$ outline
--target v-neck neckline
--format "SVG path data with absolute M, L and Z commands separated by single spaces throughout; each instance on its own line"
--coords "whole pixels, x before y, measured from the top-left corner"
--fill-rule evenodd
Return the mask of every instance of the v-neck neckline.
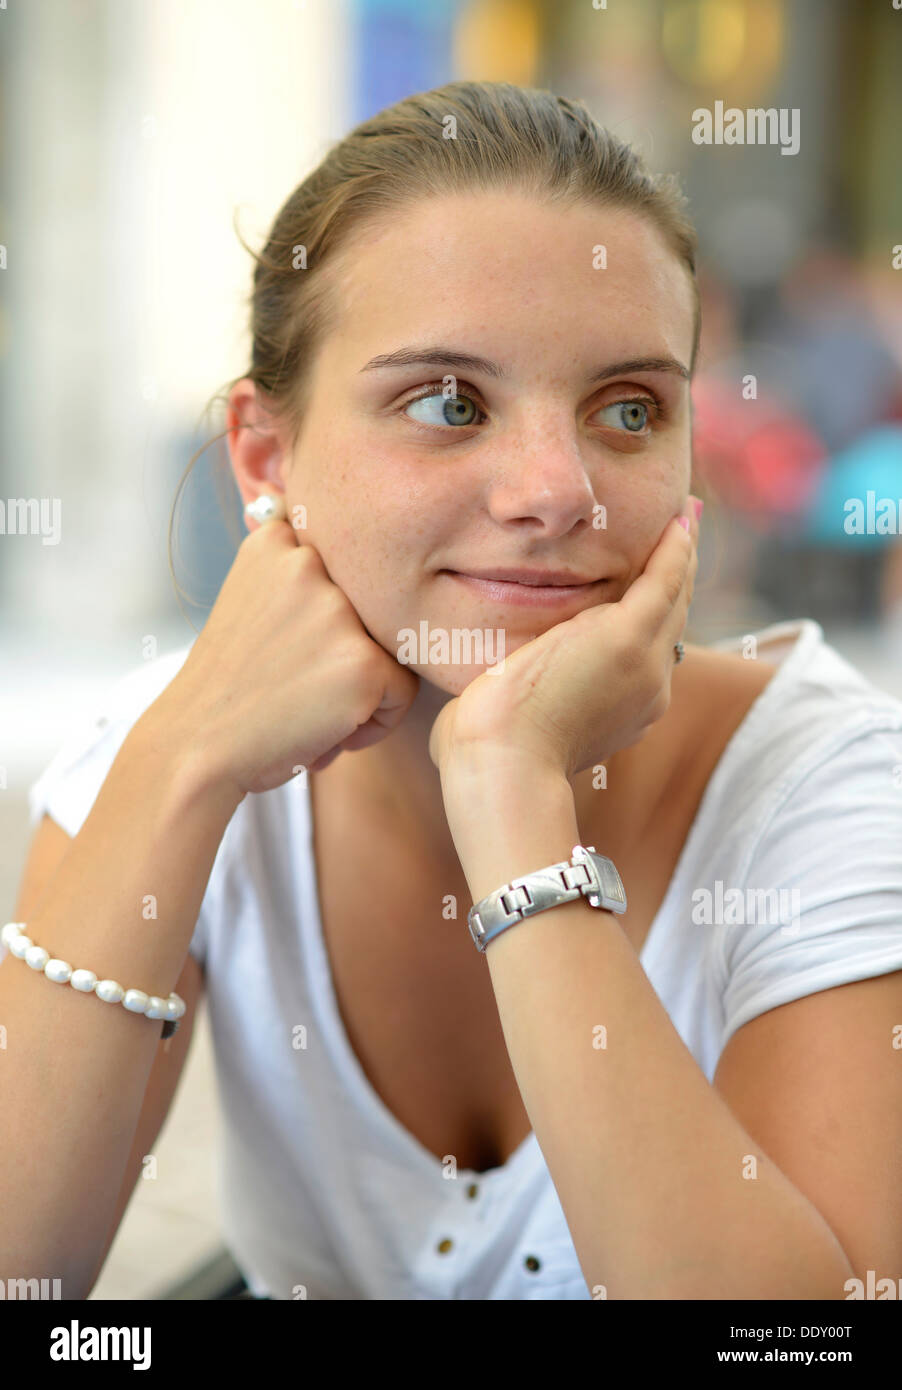
M 311 870 L 305 881 L 307 900 L 300 925 L 317 977 L 311 1000 L 343 1078 L 365 1114 L 409 1161 L 433 1177 L 441 1174 L 441 1162 L 393 1113 L 369 1080 L 351 1044 L 341 1014 L 322 921 L 315 850 L 312 792 L 309 782 L 302 800 L 306 820 L 305 834 Z M 738 750 L 753 733 L 801 658 L 822 635 L 820 626 L 809 618 L 771 625 L 755 634 L 759 647 L 784 640 L 794 633 L 796 641 L 778 662 L 773 676 L 753 700 L 725 746 L 708 779 L 667 888 L 637 957 L 648 974 L 649 963 L 658 950 L 676 887 L 708 815 L 709 807 L 730 771 Z M 539 1157 L 540 1151 L 534 1129 L 530 1131 L 502 1164 L 483 1171 L 459 1167 L 458 1172 L 474 1183 L 493 1183 L 503 1175 L 509 1176 Z M 743 637 L 708 644 L 714 649 L 725 650 L 740 646 Z

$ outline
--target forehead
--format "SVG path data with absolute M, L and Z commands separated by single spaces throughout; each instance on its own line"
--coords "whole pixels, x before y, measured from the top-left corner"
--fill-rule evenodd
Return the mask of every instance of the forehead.
M 550 204 L 521 192 L 453 194 L 422 200 L 366 223 L 343 246 L 330 267 L 337 320 L 323 351 L 361 365 L 373 354 L 416 341 L 453 338 L 463 347 L 479 351 L 492 344 L 501 357 L 565 347 L 573 354 L 673 355 L 688 364 L 694 327 L 694 302 L 688 271 L 650 219 L 626 210 L 579 202 Z

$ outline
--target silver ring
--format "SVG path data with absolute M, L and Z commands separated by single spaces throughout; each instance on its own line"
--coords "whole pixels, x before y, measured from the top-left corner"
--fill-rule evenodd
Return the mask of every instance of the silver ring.
M 682 641 L 678 641 L 674 646 L 675 658 L 675 664 L 678 664 L 683 661 L 685 653 L 685 649 Z

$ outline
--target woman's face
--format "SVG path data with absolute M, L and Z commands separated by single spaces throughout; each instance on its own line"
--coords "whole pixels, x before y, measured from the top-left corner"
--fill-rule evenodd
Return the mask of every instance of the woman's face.
M 640 572 L 668 521 L 684 509 L 690 478 L 689 362 L 693 335 L 693 299 L 687 272 L 650 222 L 627 212 L 584 205 L 549 207 L 518 193 L 452 195 L 420 203 L 349 243 L 330 268 L 340 316 L 313 361 L 308 413 L 292 455 L 280 467 L 289 514 L 307 518 L 297 536 L 317 548 L 332 580 L 346 593 L 371 636 L 417 674 L 453 696 L 496 659 L 586 607 L 618 600 Z M 595 583 L 528 607 L 526 585 L 503 592 L 457 575 L 514 568 L 563 571 Z

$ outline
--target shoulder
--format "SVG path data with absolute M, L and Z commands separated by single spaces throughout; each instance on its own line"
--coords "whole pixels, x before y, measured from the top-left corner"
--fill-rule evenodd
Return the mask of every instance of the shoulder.
M 819 626 L 806 620 L 789 626 L 797 639 L 769 671 L 754 660 L 733 653 L 702 650 L 694 682 L 700 695 L 684 743 L 681 785 L 693 792 L 696 811 L 683 866 L 701 881 L 712 877 L 742 884 L 750 873 L 759 881 L 793 881 L 793 872 L 816 878 L 831 860 L 831 871 L 841 869 L 847 843 L 868 841 L 869 827 L 881 819 L 880 837 L 902 835 L 902 702 L 875 686 L 825 642 Z
M 718 770 L 720 787 L 740 781 L 746 802 L 758 791 L 766 795 L 771 809 L 819 767 L 848 748 L 847 766 L 874 766 L 873 739 L 902 729 L 902 701 L 870 680 L 826 641 L 820 625 L 810 620 L 796 620 L 771 627 L 723 645 L 699 650 L 695 683 L 701 697 L 698 702 L 698 737 L 702 749 L 727 728 L 729 736 Z
M 150 659 L 108 683 L 91 703 L 74 717 L 59 737 L 55 752 L 36 783 L 39 793 L 54 783 L 58 777 L 110 763 L 133 725 L 173 679 L 186 659 L 192 643 L 170 653 Z
M 722 729 L 734 730 L 759 696 L 765 691 L 779 670 L 779 665 L 765 658 L 747 659 L 737 652 L 705 647 L 692 648 L 685 670 L 685 700 L 694 720 L 698 739 L 702 744 L 712 741 Z

